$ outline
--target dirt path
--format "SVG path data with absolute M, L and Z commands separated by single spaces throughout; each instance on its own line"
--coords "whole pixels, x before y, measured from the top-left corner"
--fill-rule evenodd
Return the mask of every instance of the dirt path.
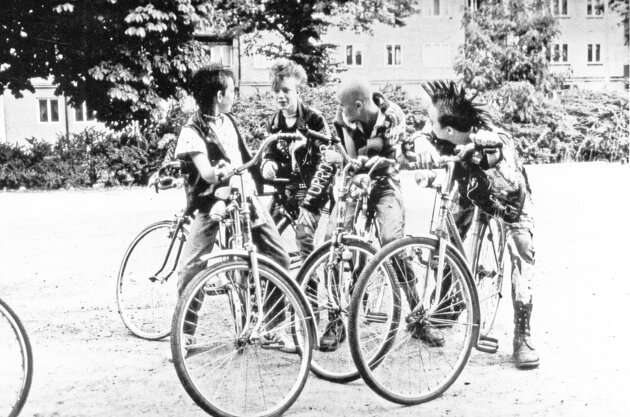
M 311 376 L 302 395 L 286 415 L 401 416 L 630 416 L 627 349 L 630 339 L 625 322 L 630 289 L 629 245 L 624 238 L 630 235 L 629 166 L 601 164 L 530 166 L 536 206 L 537 281 L 535 310 L 532 327 L 543 365 L 537 370 L 526 372 L 514 370 L 511 360 L 511 306 L 503 301 L 494 333 L 502 345 L 495 356 L 476 352 L 457 382 L 441 398 L 421 406 L 403 408 L 380 399 L 361 382 L 336 386 Z M 129 336 L 117 314 L 114 295 L 116 271 L 124 250 L 135 233 L 152 221 L 171 216 L 184 201 L 179 193 L 155 194 L 139 189 L 107 191 L 81 191 L 34 193 L 0 193 L 0 296 L 18 312 L 28 330 L 34 348 L 35 374 L 31 393 L 22 415 L 42 417 L 65 416 L 204 416 L 179 384 L 171 362 L 168 342 L 149 342 Z M 416 193 L 406 192 L 410 208 L 410 233 L 422 229 L 426 218 Z

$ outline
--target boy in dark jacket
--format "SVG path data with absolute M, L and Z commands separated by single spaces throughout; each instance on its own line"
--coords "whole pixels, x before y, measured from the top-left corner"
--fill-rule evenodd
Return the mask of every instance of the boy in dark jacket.
M 267 152 L 261 165 L 263 178 L 270 181 L 279 178 L 289 179 L 289 183 L 284 189 L 288 211 L 297 215 L 296 238 L 302 258 L 305 259 L 314 249 L 314 236 L 321 214 L 321 210 L 329 198 L 330 186 L 315 189 L 314 180 L 322 159 L 321 149 L 327 144 L 307 136 L 301 141 L 291 144 L 279 142 Z M 273 92 L 276 98 L 278 110 L 268 121 L 267 128 L 269 133 L 299 133 L 311 130 L 330 136 L 327 123 L 320 111 L 307 105 L 299 99 L 299 86 L 306 81 L 306 73 L 301 66 L 287 59 L 280 59 L 275 62 L 270 71 Z M 317 198 L 312 198 L 314 191 L 317 191 Z M 317 183 L 322 175 L 318 175 Z M 272 215 L 276 214 L 272 207 Z M 309 187 L 312 187 L 308 196 Z
M 488 123 L 484 112 L 467 97 L 464 89 L 456 86 L 454 82 L 434 82 L 423 86 L 431 99 L 429 111 L 429 121 L 423 130 L 416 138 L 415 145 L 420 167 L 430 167 L 440 154 L 456 154 L 462 156 L 474 154 L 475 158 L 464 158 L 462 163 L 456 166 L 455 178 L 459 184 L 461 208 L 456 220 L 460 233 L 465 233 L 470 225 L 473 203 L 488 213 L 501 215 L 507 227 L 512 268 L 512 296 L 515 326 L 513 343 L 515 366 L 520 369 L 536 368 L 539 364 L 539 357 L 531 341 L 530 324 L 533 302 L 533 281 L 535 254 L 533 242 L 534 220 L 532 214 L 533 205 L 530 188 L 525 170 L 509 135 Z

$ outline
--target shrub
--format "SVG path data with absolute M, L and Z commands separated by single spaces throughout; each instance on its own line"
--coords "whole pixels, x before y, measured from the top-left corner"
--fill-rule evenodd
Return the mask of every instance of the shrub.
M 20 187 L 54 189 L 65 187 L 88 187 L 98 183 L 104 186 L 146 184 L 148 178 L 164 161 L 172 156 L 179 130 L 191 114 L 174 103 L 163 121 L 151 125 L 141 133 L 132 129 L 117 134 L 90 129 L 66 137 L 61 135 L 54 144 L 31 138 L 27 140 L 28 146 L 23 147 L 0 142 L 0 188 L 16 189 Z M 610 161 L 627 161 L 629 153 L 629 122 L 628 99 L 604 92 L 570 91 L 553 100 L 547 98 L 532 90 L 528 83 L 508 83 L 500 89 L 481 95 L 492 120 L 513 134 L 517 148 L 527 163 L 603 160 Z M 265 123 L 275 110 L 274 100 L 270 91 L 240 98 L 233 111 L 241 123 L 240 129 L 250 149 L 257 149 L 260 141 L 266 134 Z M 420 99 L 410 98 L 401 87 L 389 85 L 383 88 L 383 93 L 400 106 L 407 116 L 407 131 L 411 133 L 421 129 L 427 119 L 427 108 Z M 336 116 L 336 90 L 334 86 L 312 88 L 307 87 L 300 93 L 304 102 L 321 110 L 330 124 Z

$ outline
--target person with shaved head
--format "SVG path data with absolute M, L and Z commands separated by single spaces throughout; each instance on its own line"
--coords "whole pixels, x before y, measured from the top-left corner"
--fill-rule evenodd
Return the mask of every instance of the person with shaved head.
M 378 226 L 380 243 L 383 246 L 404 236 L 405 214 L 400 188 L 399 173 L 396 162 L 397 145 L 406 133 L 405 115 L 399 106 L 374 90 L 367 80 L 359 78 L 352 78 L 344 81 L 340 86 L 337 97 L 339 106 L 334 126 L 341 143 L 351 158 L 363 157 L 368 158 L 383 157 L 393 160 L 395 164 L 386 164 L 375 170 L 372 177 L 375 182 L 369 197 L 368 212 L 374 212 L 376 222 Z M 328 327 L 320 342 L 320 349 L 335 350 L 345 338 L 345 329 L 341 321 L 330 318 Z M 420 302 L 415 279 L 406 280 L 412 268 L 401 260 L 399 268 L 405 268 L 408 272 L 396 271 L 411 309 L 415 308 Z M 433 346 L 440 346 L 444 344 L 444 338 L 441 333 L 427 323 L 411 330 L 413 336 L 424 341 Z M 346 230 L 351 230 L 356 201 L 350 201 L 347 206 L 345 224 Z M 323 155 L 327 162 L 341 163 L 341 156 L 337 151 L 329 150 Z M 331 219 L 337 215 L 333 212 Z M 329 227 L 328 235 L 332 232 Z

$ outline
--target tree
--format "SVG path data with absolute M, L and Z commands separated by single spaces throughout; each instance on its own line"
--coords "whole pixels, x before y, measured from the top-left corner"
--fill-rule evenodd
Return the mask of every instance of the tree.
M 56 92 L 69 97 L 72 105 L 86 102 L 89 108 L 96 111 L 98 119 L 106 122 L 111 127 L 123 127 L 134 121 L 144 125 L 150 121 L 161 100 L 175 96 L 178 87 L 184 85 L 192 69 L 202 64 L 206 58 L 199 43 L 193 40 L 194 31 L 207 25 L 212 16 L 212 9 L 206 0 L 168 0 L 151 2 L 139 0 L 5 0 L 0 15 L 0 37 L 4 46 L 0 51 L 0 93 L 7 89 L 19 98 L 24 90 L 34 91 L 31 78 L 51 78 L 57 86 Z
M 335 46 L 329 43 L 322 43 L 322 38 L 330 28 L 336 27 L 343 30 L 368 31 L 373 23 L 380 22 L 396 26 L 404 25 L 403 18 L 415 12 L 413 0 L 216 0 L 214 4 L 216 16 L 220 17 L 224 26 L 234 35 L 255 34 L 265 31 L 269 31 L 279 35 L 289 47 L 288 51 L 275 44 L 266 44 L 258 51 L 272 58 L 284 56 L 295 61 L 304 67 L 309 77 L 309 81 L 314 84 L 323 84 L 334 65 L 331 59 L 331 53 Z
M 621 17 L 621 23 L 624 27 L 625 43 L 628 44 L 630 36 L 630 30 L 629 32 L 630 22 L 629 16 L 630 10 L 630 4 L 629 0 L 610 0 L 609 4 L 610 8 L 618 13 Z
M 547 0 L 485 0 L 476 11 L 467 8 L 463 17 L 463 25 L 465 32 L 465 40 L 455 64 L 455 71 L 461 75 L 465 84 L 477 90 L 495 89 L 507 82 L 526 81 L 539 90 L 546 91 L 553 89 L 558 81 L 555 75 L 550 72 L 549 65 L 551 57 L 551 43 L 559 32 L 559 26 L 552 14 Z

